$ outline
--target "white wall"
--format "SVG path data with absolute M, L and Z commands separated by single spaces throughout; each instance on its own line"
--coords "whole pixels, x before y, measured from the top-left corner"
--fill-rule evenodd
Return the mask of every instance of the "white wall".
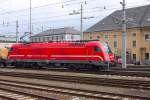
M 80 35 L 72 35 L 74 41 L 75 40 L 80 40 Z
M 16 43 L 0 43 L 0 49 L 6 47 L 10 47 L 14 44 Z
M 16 41 L 16 38 L 14 37 L 0 37 L 0 40 L 3 41 Z
M 71 38 L 72 35 L 70 34 L 66 34 L 65 36 L 65 40 L 68 41 L 72 40 L 72 36 Z
M 66 34 L 65 38 L 66 37 L 65 41 L 66 39 L 67 41 L 70 40 L 80 40 L 80 35 L 78 35 Z

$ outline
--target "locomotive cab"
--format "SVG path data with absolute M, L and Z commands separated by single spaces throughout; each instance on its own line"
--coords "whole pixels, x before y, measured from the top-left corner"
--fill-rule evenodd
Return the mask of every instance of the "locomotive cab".
M 92 55 L 91 58 L 88 58 L 93 60 L 90 62 L 94 63 L 92 64 L 98 66 L 100 68 L 109 68 L 107 67 L 114 65 L 112 64 L 114 61 L 114 57 L 112 52 L 108 44 L 104 42 L 94 42 L 96 41 L 89 43 L 88 47 L 89 46 L 91 46 L 92 49 L 91 52 L 88 53 L 88 55 Z
M 106 61 L 108 61 L 111 65 L 115 65 L 114 55 L 113 54 L 108 44 L 106 43 L 102 43 L 104 51 L 104 56 Z

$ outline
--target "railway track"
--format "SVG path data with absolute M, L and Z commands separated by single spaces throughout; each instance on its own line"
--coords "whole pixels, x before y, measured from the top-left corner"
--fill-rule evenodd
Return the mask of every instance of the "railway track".
M 150 71 L 136 71 L 122 70 L 104 70 L 106 71 L 94 72 L 94 73 L 102 75 L 115 75 L 124 76 L 128 76 L 141 77 L 150 77 Z M 89 72 L 87 73 L 91 73 L 93 72 Z
M 122 66 L 118 67 L 111 67 L 110 69 L 114 70 L 118 70 L 131 71 L 150 71 L 150 65 L 148 66 L 149 65 L 145 66 L 128 66 L 126 69 L 121 67 Z
M 42 74 L 28 73 L 10 72 L 4 72 L 0 71 L 0 75 L 3 76 L 9 76 L 17 78 L 35 79 L 42 80 L 52 81 L 63 82 L 76 83 L 81 84 L 85 84 L 99 86 L 106 86 L 119 88 L 132 89 L 140 90 L 145 91 L 149 91 L 150 93 L 150 81 L 143 81 L 133 80 L 115 79 L 99 78 L 81 77 L 73 76 L 55 75 Z M 105 96 L 105 99 L 112 99 L 129 98 L 135 98 L 150 99 L 150 96 L 135 95 L 125 94 L 111 93 L 92 91 L 82 90 L 66 88 L 59 87 L 55 87 L 55 88 L 51 86 L 46 85 L 42 85 L 30 83 L 20 82 L 15 81 L 1 80 L 0 83 L 0 87 L 4 87 L 8 89 L 12 88 L 6 86 L 10 86 L 10 85 L 14 87 L 14 85 L 17 86 L 23 87 L 27 86 L 26 89 L 29 88 L 33 90 L 37 89 L 37 87 L 41 87 L 45 89 L 50 89 L 49 93 L 50 92 L 57 92 L 67 94 L 82 96 L 86 97 L 99 98 L 104 99 Z M 15 89 L 13 88 L 13 90 L 17 90 Z M 47 90 L 43 90 L 44 91 L 48 91 Z M 41 92 L 42 90 L 40 89 Z M 57 91 L 60 90 L 62 91 Z M 21 90 L 23 90 L 22 88 Z
M 53 92 L 58 93 L 67 94 L 71 95 L 82 96 L 90 98 L 93 98 L 98 100 L 101 99 L 106 100 L 104 99 L 111 100 L 115 100 L 126 99 L 124 98 L 129 99 L 137 99 L 137 97 L 133 96 L 122 95 L 113 93 L 98 92 L 86 91 L 74 89 L 65 88 L 59 87 L 55 87 L 43 85 L 32 84 L 19 82 L 11 81 L 0 81 L 0 87 L 2 87 L 2 89 L 16 91 L 14 92 L 19 92 L 28 93 L 28 91 L 32 91 L 32 94 L 37 95 L 35 94 L 40 95 L 44 96 L 43 95 L 48 98 L 49 93 Z M 141 98 L 147 99 L 148 98 L 140 97 Z M 51 99 L 52 100 L 56 100 L 55 99 Z M 48 100 L 46 99 L 43 100 Z M 49 99 L 51 98 L 48 99 L 49 100 L 51 100 Z
M 117 79 L 105 78 L 89 77 L 83 76 L 85 77 L 77 76 L 71 76 L 61 75 L 43 74 L 37 73 L 19 72 L 15 72 L 11 71 L 7 72 L 3 71 L 0 71 L 0 75 L 3 76 L 7 76 L 19 78 L 33 79 L 42 80 L 52 81 L 63 82 L 75 83 L 92 85 L 99 86 L 104 86 L 128 89 L 134 89 L 144 91 L 149 91 L 150 93 L 150 81 L 135 80 Z M 112 100 L 128 98 L 131 99 L 131 98 L 146 99 L 150 99 L 150 96 L 138 95 L 129 94 L 111 93 L 104 92 L 92 91 L 82 90 L 69 88 L 57 87 L 45 85 L 38 84 L 25 82 L 19 82 L 15 81 L 5 80 L 0 79 L 0 87 L 5 87 L 6 91 L 9 91 L 10 88 L 13 87 L 11 91 L 13 90 L 15 94 L 17 92 L 22 93 L 18 91 L 16 91 L 15 87 L 16 89 L 19 85 L 19 88 L 24 88 L 21 86 L 28 86 L 30 87 L 25 87 L 27 92 L 27 90 L 27 89 L 31 89 L 29 91 L 37 90 L 38 88 L 35 89 L 35 87 L 42 87 L 42 89 L 38 90 L 39 91 L 44 91 L 41 93 L 48 90 L 41 90 L 44 88 L 45 89 L 49 89 L 49 92 L 53 92 L 57 93 L 73 95 L 84 97 L 87 97 L 99 99 L 108 99 Z M 149 77 L 149 73 L 145 73 L 143 76 L 143 72 L 139 72 L 141 73 L 135 71 L 133 72 L 123 71 L 123 73 L 121 75 L 126 76 L 134 76 L 142 78 Z M 108 70 L 110 71 L 91 72 L 89 73 L 93 73 L 91 75 L 95 74 L 96 76 L 99 72 L 102 75 L 106 75 L 111 76 L 116 75 L 120 75 L 120 73 L 122 73 L 121 71 L 112 71 Z M 28 95 L 23 92 L 23 95 L 27 95 L 27 96 L 32 95 L 34 94 L 35 95 L 30 97 L 36 97 L 40 94 L 36 94 L 36 92 L 32 92 L 34 93 Z M 44 93 L 42 96 L 47 98 L 47 95 L 46 97 Z M 77 74 L 80 72 L 75 72 L 73 73 Z M 4 89 L 5 88 L 0 88 L 0 90 Z M 31 87 L 32 85 L 33 87 L 33 88 Z M 30 70 L 25 70 L 28 71 Z M 44 72 L 46 71 L 41 71 Z M 12 87 L 7 87 L 10 86 Z M 24 89 L 19 89 L 22 90 Z M 38 97 L 41 98 L 43 97 Z M 0 97 L 1 99 L 1 95 Z M 132 74 L 129 74 L 130 73 Z M 61 91 L 58 91 L 59 90 Z
M 124 69 L 123 69 L 119 67 L 113 67 L 108 70 L 93 71 L 89 70 L 83 70 L 85 69 L 79 70 L 69 70 L 65 68 L 44 68 L 40 69 L 26 68 L 20 68 L 8 67 L 3 69 L 20 69 L 31 70 L 35 70 L 40 71 L 38 70 L 45 71 L 51 71 L 62 72 L 66 72 L 81 73 L 90 74 L 105 75 L 115 75 L 124 76 L 128 76 L 143 77 L 150 77 L 150 67 L 146 66 L 145 66 L 141 68 L 140 66 L 136 66 L 135 68 L 132 66 L 128 67 L 130 68 Z
M 120 87 L 128 88 L 141 89 L 150 90 L 150 81 L 144 81 L 132 80 L 114 79 L 98 78 L 83 77 L 71 76 L 67 76 L 53 75 L 41 74 L 29 73 L 25 73 L 11 72 L 7 73 L 9 72 L 5 73 L 7 72 L 0 72 L 0 75 L 6 76 L 21 77 L 25 78 L 40 79 L 48 80 L 59 81 L 71 82 L 78 83 L 90 84 L 97 85 L 103 85 L 107 86 Z
M 52 100 L 57 100 L 55 99 L 54 99 L 42 96 L 27 92 L 22 92 L 22 89 L 21 91 L 17 91 L 16 88 L 12 89 L 9 85 L 6 86 L 2 84 L 0 84 L 0 99 L 3 100 L 49 100 L 47 99 Z M 7 88 L 8 87 L 10 88 Z
M 26 99 L 31 100 L 36 100 L 39 98 L 28 96 L 29 95 L 24 95 L 20 93 L 15 93 L 9 90 L 4 89 L 0 88 L 0 99 L 3 100 L 19 100 L 24 99 L 28 100 Z

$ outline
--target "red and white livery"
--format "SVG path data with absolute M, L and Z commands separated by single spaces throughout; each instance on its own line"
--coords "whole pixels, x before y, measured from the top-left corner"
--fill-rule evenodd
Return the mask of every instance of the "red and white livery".
M 98 68 L 107 66 L 114 62 L 114 58 L 113 54 L 110 49 L 108 45 L 104 42 L 96 41 L 88 41 L 84 42 L 79 41 L 75 41 L 73 42 L 57 42 L 39 43 L 21 43 L 13 45 L 10 50 L 8 54 L 8 60 L 10 64 L 15 65 L 22 65 L 26 64 L 33 65 L 47 65 L 45 66 L 54 65 L 59 65 L 63 66 L 63 65 L 71 67 L 87 66 L 91 66 L 94 68 L 96 65 Z

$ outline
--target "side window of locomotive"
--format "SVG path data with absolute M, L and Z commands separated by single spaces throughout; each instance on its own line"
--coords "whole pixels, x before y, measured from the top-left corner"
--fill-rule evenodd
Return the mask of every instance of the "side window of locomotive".
M 94 47 L 94 52 L 100 52 L 101 51 L 99 47 L 95 46 Z
M 13 51 L 13 48 L 8 48 L 8 51 L 11 52 Z

